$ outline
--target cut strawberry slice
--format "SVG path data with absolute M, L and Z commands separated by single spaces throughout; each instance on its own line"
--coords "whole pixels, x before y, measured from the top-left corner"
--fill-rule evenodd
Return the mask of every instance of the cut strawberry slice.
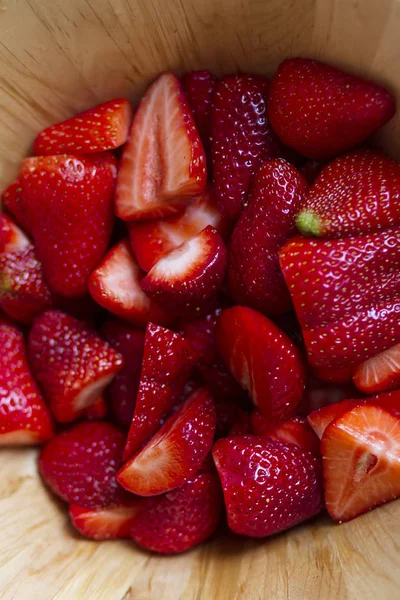
M 179 80 L 173 73 L 164 73 L 155 81 L 142 98 L 134 117 L 129 140 L 124 150 L 119 169 L 116 196 L 116 214 L 123 220 L 147 219 L 164 216 L 178 212 L 188 202 L 189 198 L 203 193 L 207 179 L 205 154 L 186 98 Z
M 141 500 L 137 499 L 133 499 L 131 503 L 126 505 L 114 506 L 106 508 L 88 509 L 72 503 L 69 509 L 70 518 L 74 526 L 80 533 L 86 537 L 97 540 L 104 540 L 129 538 L 131 528 L 135 520 L 140 506 Z
M 372 405 L 366 405 L 353 408 L 328 426 L 322 438 L 321 447 L 323 458 L 323 465 L 325 500 L 328 512 L 335 521 L 348 521 L 384 503 L 395 499 L 400 496 L 400 420 L 380 407 Z
M 153 300 L 159 303 L 164 307 L 177 313 L 192 305 L 201 306 L 218 291 L 221 286 L 226 268 L 227 254 L 225 246 L 218 232 L 209 225 L 200 233 L 160 259 L 144 278 L 141 282 L 142 289 Z
M 396 344 L 374 357 L 364 362 L 355 369 L 353 380 L 358 389 L 368 394 L 384 391 L 400 387 L 400 344 Z
M 85 111 L 67 120 L 47 128 L 38 135 L 34 142 L 34 151 L 36 155 L 48 155 L 72 153 L 78 154 L 96 153 L 117 148 L 127 141 L 132 115 L 131 105 L 127 99 L 115 99 Z
M 280 441 L 294 444 L 303 450 L 312 452 L 319 455 L 319 450 L 320 444 L 317 436 L 304 417 L 295 417 L 279 424 L 271 424 L 270 420 L 254 410 L 251 415 L 251 423 L 254 434 L 258 436 L 271 438 Z
M 17 223 L 21 226 L 23 230 L 29 234 L 31 234 L 31 226 L 29 218 L 23 205 L 21 181 L 18 177 L 14 182 L 10 184 L 2 194 L 1 199 L 1 203 L 4 209 L 13 216 Z
M 24 233 L 8 215 L 1 213 L 0 216 L 0 253 L 8 253 L 23 250 L 31 244 L 31 243 Z
M 117 476 L 117 480 L 124 488 L 133 493 L 142 496 L 151 496 L 161 494 L 181 486 L 198 471 L 212 446 L 215 432 L 216 422 L 215 408 L 213 398 L 205 388 L 201 388 L 193 393 L 177 412 L 170 417 L 150 442 L 135 456 L 122 466 Z
M 133 254 L 128 241 L 121 241 L 109 251 L 101 263 L 92 273 L 89 279 L 89 291 L 96 302 L 109 311 L 138 326 L 145 326 L 149 321 L 165 323 L 171 320 L 164 310 L 149 299 L 143 291 L 140 284 L 141 272 Z

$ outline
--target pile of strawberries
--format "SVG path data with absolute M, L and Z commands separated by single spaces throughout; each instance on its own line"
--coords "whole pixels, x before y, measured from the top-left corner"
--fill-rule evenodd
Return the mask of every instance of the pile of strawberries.
M 70 520 L 83 535 L 96 539 L 130 538 L 144 548 L 161 553 L 183 552 L 212 535 L 225 514 L 231 531 L 256 538 L 281 532 L 327 509 L 334 521 L 346 521 L 400 495 L 400 324 L 400 165 L 372 146 L 369 137 L 395 114 L 395 100 L 385 89 L 315 61 L 297 58 L 284 61 L 271 81 L 255 75 L 231 75 L 218 80 L 207 71 L 187 73 L 181 81 L 172 73 L 163 73 L 149 88 L 133 113 L 128 99 L 113 100 L 40 132 L 34 143 L 34 156 L 24 160 L 17 180 L 3 193 L 0 220 L 0 446 L 43 444 L 38 465 L 44 482 L 69 505 Z

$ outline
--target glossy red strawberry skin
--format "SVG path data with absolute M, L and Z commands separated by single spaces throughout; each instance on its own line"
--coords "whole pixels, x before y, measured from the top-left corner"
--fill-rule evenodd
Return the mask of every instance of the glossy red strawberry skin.
M 280 252 L 280 263 L 301 326 L 310 364 L 315 367 L 343 368 L 359 363 L 400 341 L 400 331 L 397 325 L 400 306 L 399 286 L 400 276 L 400 227 L 385 231 L 357 237 L 334 240 L 325 240 L 297 237 L 287 243 Z
M 0 357 L 0 371 L 1 375 L 0 394 L 0 446 L 15 445 L 32 445 L 47 442 L 53 435 L 53 427 L 50 412 L 32 376 L 27 360 L 23 334 L 13 325 L 2 318 L 0 322 L 0 342 L 2 350 Z
M 51 155 L 71 153 L 79 155 L 91 153 L 97 153 L 117 148 L 127 141 L 132 115 L 132 110 L 129 101 L 125 99 L 115 99 L 87 110 L 67 120 L 49 127 L 42 131 L 34 141 L 34 151 L 36 155 Z
M 319 459 L 311 453 L 303 451 L 295 445 L 255 436 L 234 436 L 217 441 L 213 450 L 213 457 L 222 483 L 229 528 L 236 533 L 252 537 L 262 537 L 275 534 L 290 528 L 318 514 L 323 506 L 321 474 L 321 465 Z
M 87 294 L 87 283 L 90 274 L 102 258 L 108 246 L 114 221 L 112 204 L 116 173 L 116 160 L 109 152 L 91 157 L 57 156 L 24 159 L 21 174 L 21 185 L 23 190 L 24 206 L 29 215 L 38 256 L 42 263 L 49 287 L 54 293 L 68 297 L 79 297 Z
M 29 336 L 29 356 L 33 371 L 49 402 L 54 416 L 60 422 L 69 422 L 81 417 L 89 406 L 95 403 L 104 388 L 121 369 L 123 365 L 123 357 L 83 323 L 60 311 L 50 310 L 36 318 Z M 92 390 L 91 394 L 87 396 L 88 391 Z
M 217 475 L 213 473 L 203 473 L 196 476 L 181 487 L 164 495 L 144 499 L 139 512 L 131 528 L 131 537 L 140 546 L 151 551 L 164 554 L 172 554 L 187 551 L 202 542 L 213 534 L 219 523 L 222 512 L 222 494 Z
M 130 532 L 132 525 L 136 519 L 140 503 L 139 499 L 134 498 L 130 503 L 104 508 L 95 508 L 89 509 L 76 504 L 72 504 L 69 509 L 69 513 L 73 526 L 84 536 L 88 538 L 97 540 L 126 539 L 130 537 Z
M 267 437 L 276 440 L 295 445 L 305 451 L 311 452 L 315 454 L 319 454 L 319 439 L 305 418 L 299 416 L 293 417 L 287 421 L 277 424 L 271 424 L 269 420 L 261 415 L 257 411 L 253 411 L 251 415 L 251 424 L 253 432 L 256 436 Z
M 185 74 L 182 81 L 193 115 L 197 127 L 205 150 L 208 151 L 210 146 L 210 133 L 211 125 L 210 121 L 213 96 L 217 82 L 217 78 L 210 72 L 206 70 L 189 72 Z
M 249 306 L 267 315 L 272 316 L 287 312 L 291 306 L 290 296 L 279 266 L 278 251 L 288 239 L 296 234 L 295 218 L 302 204 L 308 186 L 302 174 L 294 167 L 282 159 L 274 159 L 263 164 L 257 172 L 250 187 L 249 201 L 242 213 L 229 241 L 228 280 L 228 288 L 236 303 Z
M 269 81 L 263 77 L 254 75 L 233 75 L 225 77 L 218 82 L 215 89 L 211 119 L 213 176 L 217 203 L 222 213 L 233 219 L 237 219 L 247 199 L 248 188 L 251 178 L 264 161 L 278 156 L 280 151 L 280 143 L 267 121 L 266 104 L 269 85 Z
M 22 250 L 29 246 L 30 242 L 24 233 L 9 216 L 4 213 L 0 213 L 0 253 L 8 253 Z
M 395 111 L 395 102 L 393 97 L 388 91 L 381 87 L 348 74 L 321 62 L 302 58 L 291 58 L 282 62 L 271 81 L 268 102 L 268 118 L 274 130 L 283 142 L 304 156 L 318 160 L 331 157 L 347 150 L 362 142 L 391 118 Z
M 116 473 L 122 462 L 122 455 L 125 439 L 125 434 L 112 424 L 102 421 L 93 421 L 80 423 L 54 437 L 52 441 L 44 447 L 40 454 L 39 463 L 40 472 L 45 482 L 52 490 L 56 494 L 67 502 L 77 504 L 86 508 L 104 508 L 125 503 L 131 497 L 117 484 Z
M 1 196 L 1 204 L 6 211 L 13 216 L 16 221 L 27 234 L 31 234 L 31 226 L 29 218 L 23 204 L 21 183 L 19 178 L 18 178 L 8 186 Z

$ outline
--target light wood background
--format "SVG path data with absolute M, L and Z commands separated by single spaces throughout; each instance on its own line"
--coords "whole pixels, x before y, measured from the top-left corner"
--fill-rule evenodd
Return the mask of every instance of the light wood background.
M 135 100 L 158 71 L 211 67 L 216 74 L 242 70 L 271 74 L 281 59 L 291 55 L 320 57 L 387 84 L 400 96 L 400 0 L 0 0 L 0 185 L 12 180 L 21 157 L 27 152 L 36 133 L 45 126 L 106 99 L 125 94 Z M 158 558 L 139 551 L 127 542 L 94 543 L 77 537 L 69 527 L 64 509 L 47 494 L 37 477 L 34 451 L 1 451 L 0 456 L 0 600 L 377 600 L 395 600 L 400 597 L 400 500 L 344 526 L 335 526 L 326 518 L 264 542 L 243 541 L 226 533 L 189 554 L 171 558 Z M 400 117 L 387 126 L 382 138 L 387 148 L 400 157 Z

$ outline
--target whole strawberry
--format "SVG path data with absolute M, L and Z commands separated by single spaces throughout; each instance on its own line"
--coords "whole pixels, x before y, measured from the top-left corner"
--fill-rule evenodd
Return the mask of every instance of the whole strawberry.
M 197 127 L 204 147 L 206 153 L 209 149 L 210 143 L 210 116 L 214 93 L 217 81 L 216 77 L 210 72 L 206 70 L 200 71 L 193 71 L 185 74 L 182 81 L 193 115 Z
M 19 178 L 18 178 L 8 186 L 1 195 L 1 202 L 4 209 L 6 211 L 13 216 L 16 221 L 26 233 L 31 234 L 31 226 L 29 218 L 23 204 L 21 183 Z

